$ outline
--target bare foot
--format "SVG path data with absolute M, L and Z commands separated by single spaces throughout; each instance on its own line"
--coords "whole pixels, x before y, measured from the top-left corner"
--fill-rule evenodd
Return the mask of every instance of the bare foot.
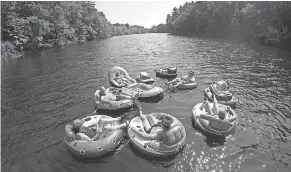
M 139 97 L 140 96 L 138 92 L 137 94 L 136 94 L 133 96 L 132 97 L 133 100 L 137 100 Z
M 142 110 L 141 106 L 138 104 L 137 107 L 138 111 L 141 112 Z

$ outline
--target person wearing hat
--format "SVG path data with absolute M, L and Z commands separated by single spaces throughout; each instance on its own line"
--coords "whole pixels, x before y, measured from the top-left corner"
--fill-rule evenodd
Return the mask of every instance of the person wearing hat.
M 172 87 L 172 88 L 176 88 L 180 85 L 183 84 L 194 83 L 195 81 L 195 75 L 194 71 L 189 71 L 189 74 L 185 76 L 180 77 L 182 78 L 177 78 L 171 81 L 166 83 L 166 85 L 168 85 Z
M 153 133 L 151 133 L 153 126 L 151 126 L 148 120 L 144 114 L 142 113 L 140 105 L 138 105 L 139 113 L 139 115 L 142 121 L 144 128 L 144 129 L 146 133 L 140 132 L 135 128 L 131 128 L 136 131 L 136 133 L 140 135 L 140 136 L 149 140 L 157 140 L 162 141 L 164 138 L 166 131 L 168 131 L 170 129 L 172 122 L 172 120 L 168 117 L 167 116 L 163 118 L 161 122 L 160 127 L 157 127 Z M 154 121 L 154 118 L 153 119 Z M 156 123 L 157 125 L 157 122 Z
M 125 117 L 120 117 L 116 118 L 100 118 L 98 122 L 88 127 L 84 127 L 83 125 L 85 121 L 85 119 L 78 119 L 74 120 L 72 129 L 76 134 L 77 140 L 84 140 L 91 141 L 96 139 L 103 130 L 104 129 L 110 130 L 114 130 L 119 129 L 126 128 L 129 122 L 130 121 L 127 121 L 124 123 L 117 125 L 107 125 L 114 122 L 122 121 L 121 120 Z

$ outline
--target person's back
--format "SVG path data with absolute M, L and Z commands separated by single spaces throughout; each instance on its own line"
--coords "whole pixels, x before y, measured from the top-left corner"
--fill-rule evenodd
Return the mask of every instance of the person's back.
M 140 116 L 144 127 L 145 133 L 144 132 L 140 132 L 134 128 L 132 129 L 134 130 L 142 137 L 146 139 L 152 140 L 156 140 L 161 141 L 163 140 L 165 132 L 169 130 L 172 122 L 170 118 L 168 117 L 164 117 L 161 122 L 159 126 L 154 129 L 153 129 L 145 115 L 142 114 L 141 108 L 142 107 L 138 106 L 139 112 L 140 113 L 139 116 Z
M 164 132 L 163 131 L 162 139 L 162 143 L 168 146 L 171 146 L 177 143 L 185 136 L 185 132 L 181 126 L 179 125 L 177 125 L 170 128 L 170 129 Z

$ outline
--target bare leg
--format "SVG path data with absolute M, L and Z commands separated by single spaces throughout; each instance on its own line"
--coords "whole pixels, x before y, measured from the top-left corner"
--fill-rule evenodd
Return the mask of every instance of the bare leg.
M 123 124 L 115 125 L 112 126 L 108 125 L 104 126 L 105 129 L 112 130 L 120 129 L 128 127 L 127 126 L 127 124 L 125 123 L 121 123 Z
M 108 124 L 114 122 L 120 121 L 121 119 L 121 117 L 117 117 L 119 118 L 101 118 L 99 121 L 99 128 L 102 128 Z
M 101 128 L 104 129 L 102 128 L 109 130 L 115 130 L 127 127 L 127 124 L 125 123 L 118 125 L 112 125 L 114 126 L 109 125 L 105 125 L 104 127 Z M 97 132 L 96 135 L 91 139 L 94 140 L 98 137 L 99 137 L 100 133 L 101 132 Z
M 208 111 L 209 115 L 213 115 L 213 112 L 211 106 L 210 108 L 210 103 L 206 97 L 205 100 L 205 109 L 207 113 Z
M 151 120 L 153 124 L 157 124 L 158 122 L 158 121 L 154 116 L 150 115 L 147 117 L 151 119 L 149 120 Z
M 77 140 L 82 140 L 91 141 L 91 140 L 86 134 L 82 133 L 77 133 L 76 136 Z
M 144 114 L 142 114 L 142 111 L 140 105 L 138 105 L 139 115 L 142 121 L 144 128 L 145 131 L 147 132 L 151 127 L 151 126 L 148 120 Z
M 214 102 L 213 105 L 213 111 L 215 115 L 218 115 L 219 111 L 219 108 L 215 95 L 213 95 Z
M 180 81 L 180 78 L 176 78 L 173 80 L 165 83 L 169 85 L 173 83 L 175 84 Z
M 135 95 L 131 95 L 126 93 L 122 93 L 122 95 L 118 95 L 119 97 L 119 99 L 131 99 L 129 100 L 133 99 L 137 99 L 139 96 L 139 95 L 137 92 Z
M 175 88 L 182 84 L 183 82 L 183 80 L 181 80 L 172 87 Z

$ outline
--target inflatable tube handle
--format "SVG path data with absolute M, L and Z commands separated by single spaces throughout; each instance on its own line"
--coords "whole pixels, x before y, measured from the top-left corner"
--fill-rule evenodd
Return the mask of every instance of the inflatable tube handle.
M 76 135 L 72 130 L 72 125 L 71 124 L 67 124 L 65 127 L 66 136 L 66 140 L 70 142 L 76 139 Z

